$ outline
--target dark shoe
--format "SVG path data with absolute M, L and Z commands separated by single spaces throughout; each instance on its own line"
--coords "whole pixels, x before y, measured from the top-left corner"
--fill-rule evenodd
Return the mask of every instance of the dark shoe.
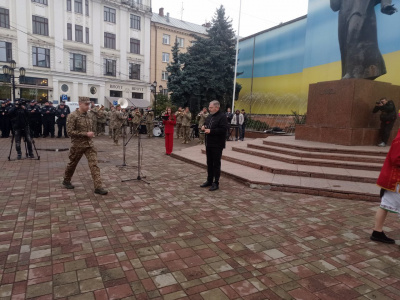
M 212 185 L 209 190 L 210 191 L 214 191 L 219 189 L 219 184 L 215 183 L 212 183 Z
M 67 136 L 66 134 L 65 138 L 69 138 L 68 134 Z
M 200 187 L 207 187 L 212 186 L 212 183 L 208 181 L 204 182 L 201 186 L 200 184 Z
M 61 138 L 61 136 L 57 136 L 57 138 Z
M 17 160 L 21 160 L 22 156 L 23 155 L 19 154 L 17 156 Z
M 387 237 L 384 232 L 373 231 L 373 232 L 370 238 L 373 241 L 381 242 L 383 243 L 394 244 L 395 242 L 396 241 L 392 239 Z
M 51 135 L 51 138 L 55 138 L 54 134 L 52 137 Z
M 34 154 L 32 153 L 27 156 L 30 158 L 34 158 Z
M 95 189 L 94 192 L 94 193 L 102 195 L 104 195 L 108 194 L 108 191 L 102 188 L 97 188 L 99 189 Z
M 65 179 L 62 183 L 63 186 L 67 189 L 74 189 L 74 186 L 70 183 L 72 182 L 66 182 Z

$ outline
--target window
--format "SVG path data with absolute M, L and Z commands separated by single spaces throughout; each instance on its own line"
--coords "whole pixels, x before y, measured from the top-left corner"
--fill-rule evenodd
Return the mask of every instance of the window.
M 104 75 L 107 76 L 116 76 L 116 60 L 106 59 L 104 59 Z
M 9 21 L 9 11 L 8 9 L 0 8 L 0 27 L 7 28 L 11 27 L 10 26 Z
M 71 1 L 73 0 L 66 0 L 67 2 L 67 11 L 71 11 L 72 10 L 72 6 Z
M 79 25 L 75 25 L 75 41 L 79 42 L 83 42 L 83 27 Z
M 143 94 L 144 93 L 139 93 L 133 92 L 132 94 L 132 98 L 137 99 L 144 99 Z
M 89 16 L 89 0 L 85 0 L 85 12 L 86 16 Z
M 184 46 L 184 39 L 182 38 L 177 37 L 177 39 L 178 47 L 183 48 Z
M 116 23 L 116 10 L 108 7 L 104 7 L 104 21 L 110 22 L 112 23 Z
M 71 71 L 80 72 L 86 72 L 86 56 L 84 55 L 71 53 L 70 56 L 70 69 Z
M 85 28 L 86 34 L 86 44 L 89 44 L 90 43 L 89 34 L 89 28 L 87 27 Z
M 130 53 L 139 54 L 140 54 L 140 40 L 134 39 L 131 38 L 130 41 Z
M 165 44 L 169 45 L 170 43 L 170 35 L 163 34 L 163 44 Z
M 41 67 L 50 68 L 50 49 L 48 49 L 37 47 L 32 47 L 32 62 L 33 66 Z
M 104 46 L 105 48 L 116 49 L 116 35 L 111 33 L 104 33 Z
M 163 89 L 163 95 L 168 95 L 168 89 Z
M 10 62 L 12 59 L 12 43 L 0 41 L 0 61 L 5 62 Z
M 46 0 L 32 0 L 32 2 L 40 3 L 41 4 L 48 5 L 48 1 Z
M 82 14 L 83 12 L 82 0 L 74 0 L 74 9 L 75 13 L 79 13 Z
M 168 79 L 168 72 L 164 71 L 162 71 L 162 80 L 163 80 L 167 81 Z
M 136 15 L 131 14 L 130 17 L 130 28 L 134 29 L 141 30 L 141 17 Z
M 36 34 L 47 36 L 49 35 L 48 24 L 48 19 L 46 18 L 41 17 L 37 16 L 32 16 L 32 21 L 33 33 Z
M 72 25 L 71 23 L 67 23 L 67 40 L 72 40 Z
M 138 64 L 130 63 L 129 68 L 129 79 L 131 79 L 140 80 L 140 64 Z
M 163 52 L 162 55 L 162 62 L 169 62 L 169 60 L 170 54 L 168 53 Z

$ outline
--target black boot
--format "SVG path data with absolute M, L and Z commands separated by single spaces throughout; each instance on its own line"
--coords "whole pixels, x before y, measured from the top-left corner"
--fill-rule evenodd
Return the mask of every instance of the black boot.
M 219 189 L 219 183 L 214 183 L 216 182 L 212 183 L 212 185 L 209 189 L 209 191 L 214 191 Z
M 204 182 L 201 186 L 200 184 L 200 187 L 208 187 L 212 185 L 213 184 L 209 181 Z
M 380 242 L 384 243 L 393 244 L 395 243 L 395 240 L 392 239 L 387 237 L 383 231 L 381 232 L 377 231 L 373 231 L 373 232 L 370 238 L 371 240 Z

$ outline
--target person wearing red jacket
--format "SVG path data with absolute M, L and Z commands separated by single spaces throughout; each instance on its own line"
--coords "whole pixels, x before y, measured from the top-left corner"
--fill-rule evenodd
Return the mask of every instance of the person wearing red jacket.
M 392 143 L 377 181 L 377 185 L 381 188 L 380 197 L 381 195 L 381 203 L 375 215 L 375 226 L 372 234 L 370 238 L 371 240 L 390 244 L 394 244 L 396 240 L 387 237 L 383 231 L 383 225 L 389 211 L 400 215 L 400 144 L 400 129 Z
M 173 144 L 174 128 L 176 124 L 176 116 L 172 113 L 172 109 L 168 106 L 166 114 L 163 117 L 164 130 L 165 136 L 165 141 L 166 155 L 170 155 L 172 152 L 173 148 Z

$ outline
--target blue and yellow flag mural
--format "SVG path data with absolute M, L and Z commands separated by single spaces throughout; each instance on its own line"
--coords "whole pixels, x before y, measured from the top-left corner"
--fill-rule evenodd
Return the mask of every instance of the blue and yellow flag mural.
M 238 72 L 243 73 L 238 77 L 238 81 L 243 87 L 235 106 L 257 114 L 290 114 L 294 111 L 304 114 L 307 110 L 308 87 L 312 83 L 341 79 L 341 65 L 338 38 L 338 13 L 331 10 L 330 5 L 330 0 L 309 0 L 308 15 L 240 40 L 239 53 Z M 390 16 L 380 13 L 380 4 L 376 8 L 379 47 L 386 63 L 387 74 L 378 78 L 377 80 L 400 85 L 400 12 Z M 393 4 L 400 10 L 400 0 L 393 0 Z

